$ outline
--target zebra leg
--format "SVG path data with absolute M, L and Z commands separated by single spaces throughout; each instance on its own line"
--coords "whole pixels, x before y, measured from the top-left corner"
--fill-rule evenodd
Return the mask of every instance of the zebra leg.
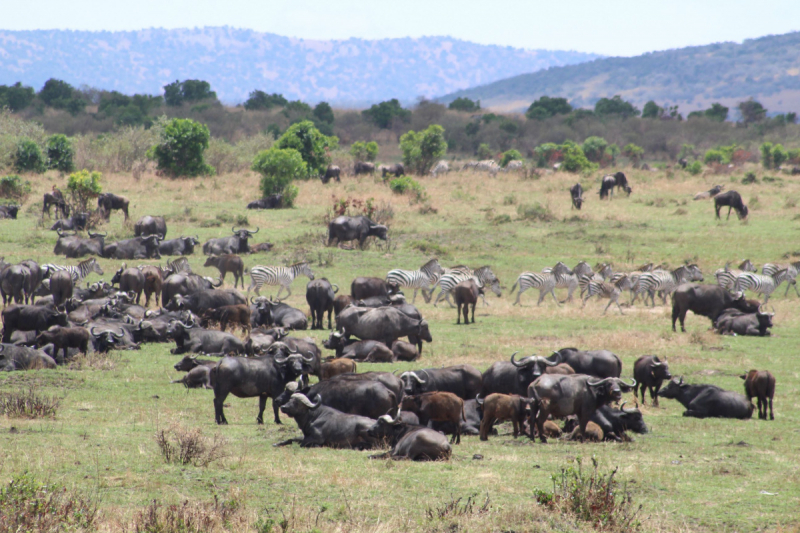
M 434 307 L 436 307 L 438 306 L 438 302 L 441 300 L 443 292 L 440 290 L 440 293 L 438 293 L 436 298 L 434 302 Z
M 518 293 L 515 302 L 514 301 L 513 305 L 520 305 L 521 307 L 520 299 L 522 292 L 524 292 L 525 288 L 524 290 L 520 285 L 520 289 Z
M 539 297 L 537 302 L 537 306 L 540 306 L 545 297 L 547 293 L 543 288 L 539 290 L 541 291 L 540 292 Z
M 484 306 L 490 306 L 486 299 L 485 294 L 480 294 L 481 297 L 483 302 Z
M 415 302 L 418 290 L 419 289 L 415 288 L 413 294 L 412 300 L 412 304 L 416 303 Z
M 591 295 L 587 295 L 583 300 L 582 309 L 586 307 L 585 306 L 587 302 L 591 297 Z
M 420 289 L 425 303 L 430 303 L 433 291 L 432 288 L 429 293 L 426 293 L 425 289 Z
M 446 301 L 450 306 L 450 308 L 454 308 L 456 307 L 452 302 L 450 298 L 450 294 L 448 291 L 445 295 L 445 299 Z
M 550 294 L 551 294 L 557 306 L 560 306 L 561 304 L 557 298 L 554 291 L 554 288 L 550 290 Z

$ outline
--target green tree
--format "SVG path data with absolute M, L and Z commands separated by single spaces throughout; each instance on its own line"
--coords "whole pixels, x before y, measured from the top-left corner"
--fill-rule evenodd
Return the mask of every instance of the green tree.
M 644 106 L 642 112 L 642 118 L 659 118 L 664 114 L 664 109 L 659 106 L 653 100 L 649 100 Z
M 276 148 L 285 149 L 291 148 L 298 151 L 305 162 L 310 177 L 324 174 L 330 162 L 329 151 L 338 148 L 338 138 L 325 135 L 318 130 L 311 121 L 306 120 L 291 125 L 281 137 L 276 141 Z
M 289 102 L 282 94 L 274 93 L 271 95 L 259 90 L 255 90 L 250 93 L 248 98 L 244 104 L 245 109 L 250 110 L 268 110 L 274 107 L 283 107 Z
M 410 131 L 400 137 L 400 147 L 403 153 L 403 162 L 406 168 L 419 175 L 427 175 L 435 163 L 446 155 L 447 147 L 447 142 L 444 136 L 444 127 L 434 124 L 419 132 Z
M 706 151 L 704 155 L 703 162 L 707 165 L 717 164 L 721 164 L 724 158 L 724 154 L 720 150 L 716 149 L 711 149 Z
M 93 199 L 97 197 L 102 191 L 100 182 L 102 177 L 101 172 L 83 170 L 70 174 L 67 183 L 67 188 L 72 197 L 72 203 L 74 207 L 74 212 L 87 212 L 89 203 Z
M 49 168 L 57 170 L 63 173 L 73 172 L 74 168 L 73 157 L 74 159 L 74 151 L 71 141 L 64 134 L 54 134 L 48 138 L 46 145 L 47 155 L 47 164 Z
M 644 149 L 641 147 L 632 143 L 628 143 L 622 150 L 622 155 L 629 158 L 629 159 L 634 166 L 638 165 L 644 153 Z
M 615 95 L 612 99 L 605 98 L 601 98 L 595 105 L 594 113 L 599 116 L 610 116 L 615 115 L 623 118 L 627 118 L 639 115 L 639 111 L 632 103 L 622 100 L 621 95 Z
M 211 87 L 208 82 L 201 80 L 184 80 L 183 82 L 176 80 L 177 81 L 164 86 L 164 99 L 167 105 L 172 106 L 179 106 L 185 103 L 198 102 L 204 100 L 216 100 L 217 96 L 215 92 L 211 91 Z
M 613 143 L 607 147 L 605 151 L 608 157 L 608 159 L 611 163 L 615 162 L 617 157 L 620 155 L 621 151 L 619 147 L 616 143 Z
M 22 139 L 17 146 L 14 161 L 14 168 L 19 172 L 43 173 L 46 169 L 45 160 L 38 144 L 29 139 Z
M 395 119 L 405 122 L 409 122 L 411 115 L 411 111 L 402 108 L 402 107 L 397 99 L 392 99 L 371 106 L 369 109 L 362 111 L 362 115 L 368 120 L 378 126 L 379 128 L 386 129 L 390 128 Z
M 251 168 L 262 175 L 260 186 L 262 197 L 267 197 L 274 194 L 282 194 L 282 204 L 286 207 L 292 207 L 299 191 L 293 181 L 297 179 L 304 179 L 309 172 L 301 153 L 293 148 L 278 148 L 274 147 L 257 154 Z
M 688 165 L 686 170 L 692 175 L 697 175 L 701 173 L 703 169 L 700 161 L 694 161 L 689 165 Z
M 491 149 L 489 145 L 485 143 L 481 143 L 478 147 L 476 153 L 477 157 L 481 160 L 493 159 L 495 153 Z
M 604 138 L 597 136 L 591 136 L 586 139 L 582 145 L 582 149 L 586 157 L 589 161 L 597 163 L 601 161 L 608 145 L 608 143 Z
M 539 168 L 545 168 L 550 164 L 555 162 L 556 159 L 560 158 L 560 146 L 554 143 L 545 143 L 534 148 L 534 154 L 536 158 L 536 163 Z
M 174 118 L 167 123 L 161 135 L 159 144 L 151 148 L 148 152 L 148 156 L 157 161 L 157 168 L 170 177 L 208 175 L 214 174 L 215 169 L 206 163 L 204 159 L 204 153 L 209 144 L 210 134 L 207 126 L 189 119 Z
M 772 161 L 773 167 L 777 169 L 790 158 L 788 153 L 781 144 L 775 144 L 772 150 Z
M 448 109 L 463 112 L 475 112 L 480 110 L 480 99 L 476 102 L 468 98 L 464 97 L 459 97 L 454 100 L 448 105 Z
M 729 108 L 715 101 L 710 108 L 703 111 L 703 115 L 708 118 L 712 120 L 720 122 L 724 122 L 727 118 L 729 113 Z
M 569 114 L 573 110 L 572 106 L 568 103 L 567 99 L 559 97 L 551 98 L 547 96 L 542 96 L 530 105 L 525 114 L 528 119 L 542 120 L 548 118 L 561 114 Z
M 74 95 L 75 91 L 71 85 L 64 81 L 53 78 L 49 78 L 46 82 L 38 94 L 39 98 L 49 107 L 60 109 L 65 109 Z
M 333 135 L 333 126 L 335 118 L 333 110 L 327 102 L 321 102 L 315 106 L 312 113 L 313 115 L 313 120 L 318 129 L 324 134 L 329 135 Z
M 690 157 L 695 158 L 695 146 L 691 144 L 683 143 L 680 151 L 677 157 L 679 161 L 680 159 L 686 159 Z
M 366 160 L 372 162 L 376 161 L 379 151 L 379 146 L 376 141 L 371 141 L 366 143 Z
M 375 161 L 377 157 L 379 149 L 378 144 L 373 141 L 367 142 L 357 141 L 352 144 L 349 152 L 356 161 Z
M 738 106 L 742 117 L 742 122 L 746 125 L 760 121 L 765 118 L 767 111 L 760 103 L 751 98 L 746 101 L 740 102 Z
M 518 150 L 514 149 L 510 149 L 503 153 L 501 158 L 500 165 L 504 169 L 512 160 L 523 160 L 522 154 Z
M 561 151 L 563 155 L 562 165 L 559 169 L 571 172 L 590 172 L 597 169 L 598 165 L 589 161 L 580 146 L 575 143 L 567 140 L 561 147 Z
M 760 145 L 761 158 L 762 166 L 766 169 L 772 168 L 772 154 L 773 144 L 769 142 L 765 142 Z
M 24 181 L 17 175 L 8 175 L 0 178 L 0 198 L 13 200 L 20 203 L 24 203 L 24 201 L 31 192 L 31 186 L 30 181 L 26 180 Z
M 28 86 L 22 86 L 21 82 L 18 82 L 11 86 L 0 85 L 0 108 L 7 107 L 14 112 L 22 110 L 28 107 L 32 102 L 35 97 L 35 92 L 33 88 Z

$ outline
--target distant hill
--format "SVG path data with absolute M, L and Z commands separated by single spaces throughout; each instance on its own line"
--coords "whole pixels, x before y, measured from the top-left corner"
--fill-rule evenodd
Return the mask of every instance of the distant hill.
M 127 93 L 162 94 L 162 86 L 177 79 L 202 79 L 208 81 L 224 103 L 242 102 L 253 89 L 282 93 L 288 98 L 314 102 L 323 100 L 342 105 L 364 105 L 392 98 L 410 103 L 420 96 L 430 97 L 540 69 L 592 60 L 601 56 L 568 51 L 525 50 L 508 47 L 482 45 L 445 37 L 433 37 L 374 40 L 316 41 L 289 38 L 267 33 L 224 27 L 170 30 L 156 29 L 128 32 L 96 32 L 51 30 L 29 31 L 0 31 L 0 85 L 19 81 L 38 89 L 51 77 L 62 79 L 76 86 L 84 85 Z
M 800 111 L 800 31 L 788 34 L 748 40 L 741 44 L 723 43 L 650 53 L 630 58 L 606 58 L 571 66 L 553 67 L 543 71 L 518 76 L 446 95 L 437 100 L 446 103 L 458 97 L 480 99 L 483 106 L 508 111 L 526 109 L 530 103 L 543 95 L 565 97 L 575 106 L 590 107 L 600 98 L 618 94 L 641 107 L 651 98 L 659 104 L 678 104 L 682 112 L 705 108 L 715 100 L 731 107 L 751 96 L 762 102 L 769 111 Z

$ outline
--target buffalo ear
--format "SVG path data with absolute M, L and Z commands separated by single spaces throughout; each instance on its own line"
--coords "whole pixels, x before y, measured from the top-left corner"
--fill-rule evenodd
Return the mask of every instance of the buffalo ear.
M 739 376 L 742 380 L 746 380 L 747 375 L 746 377 L 746 375 L 741 375 Z

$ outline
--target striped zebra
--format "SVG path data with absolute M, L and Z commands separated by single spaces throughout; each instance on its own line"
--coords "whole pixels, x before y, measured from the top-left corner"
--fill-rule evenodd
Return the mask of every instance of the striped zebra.
M 275 286 L 280 286 L 276 298 L 277 300 L 284 289 L 287 291 L 287 299 L 291 294 L 290 286 L 292 282 L 298 275 L 303 274 L 314 281 L 314 275 L 307 261 L 303 261 L 287 267 L 279 266 L 254 266 L 250 270 L 251 283 L 247 290 L 247 293 L 254 289 L 256 294 L 260 296 L 260 289 L 262 285 Z
M 735 291 L 742 292 L 749 290 L 764 296 L 764 303 L 767 303 L 771 294 L 785 281 L 790 284 L 796 284 L 796 280 L 790 278 L 788 269 L 783 269 L 771 275 L 758 274 L 751 272 L 742 273 L 736 278 Z
M 80 262 L 77 266 L 65 265 L 45 264 L 41 267 L 43 279 L 48 278 L 54 273 L 60 271 L 65 271 L 69 272 L 75 285 L 79 285 L 81 281 L 93 272 L 103 276 L 104 272 L 94 257 L 85 260 Z
M 559 261 L 553 268 L 546 268 L 541 271 L 545 273 L 551 272 L 555 276 L 556 280 L 555 288 L 566 288 L 568 292 L 567 298 L 560 303 L 564 303 L 573 299 L 573 293 L 579 285 L 579 277 L 574 270 L 570 270 L 564 263 Z M 591 268 L 584 262 L 580 262 L 582 263 L 591 270 Z M 585 275 L 586 271 L 583 266 L 584 273 Z
M 442 275 L 438 282 L 440 290 L 434 303 L 435 308 L 443 297 L 451 307 L 455 307 L 450 300 L 449 295 L 453 288 L 460 283 L 474 277 L 479 287 L 484 287 L 488 286 L 498 297 L 502 294 L 498 279 L 494 274 L 489 266 L 484 266 L 472 271 L 468 270 L 463 270 L 464 267 L 455 267 L 460 269 Z M 489 305 L 482 293 L 481 297 L 485 305 Z
M 616 304 L 621 315 L 625 315 L 624 314 L 618 301 L 620 295 L 623 290 L 629 290 L 632 286 L 629 276 L 623 274 L 615 282 L 601 281 L 594 280 L 590 281 L 586 288 L 586 295 L 583 299 L 583 307 L 585 307 L 587 301 L 593 296 L 597 295 L 602 298 L 608 298 L 609 302 L 602 314 L 605 315 L 611 304 Z
M 652 302 L 652 306 L 655 307 L 654 299 L 656 291 L 663 291 L 663 305 L 666 305 L 666 301 L 667 295 L 671 294 L 682 283 L 693 281 L 703 281 L 703 277 L 702 273 L 696 264 L 682 266 L 672 271 L 658 270 L 642 273 L 636 283 L 634 290 L 635 294 L 647 293 L 644 298 L 644 305 L 646 305 L 648 296 Z
M 415 302 L 418 290 L 422 289 L 422 294 L 426 303 L 430 303 L 431 295 L 426 290 L 432 291 L 433 285 L 445 271 L 439 263 L 437 258 L 433 258 L 417 270 L 406 270 L 396 269 L 392 270 L 387 274 L 386 279 L 387 283 L 393 283 L 401 287 L 410 288 L 414 289 L 412 304 Z
M 582 298 L 590 281 L 604 281 L 613 275 L 613 270 L 611 265 L 604 263 L 598 263 L 593 271 L 590 266 L 587 272 L 579 276 L 578 281 L 581 288 L 581 296 Z
M 800 272 L 800 262 L 793 262 L 795 263 L 783 264 L 776 264 L 768 263 L 763 265 L 762 270 L 762 274 L 772 276 L 779 271 L 783 269 L 787 269 L 787 278 L 795 282 L 799 270 Z M 788 295 L 789 286 L 794 286 L 797 295 L 800 296 L 796 283 L 787 283 L 787 286 L 784 297 Z
M 728 261 L 723 269 L 719 269 L 715 272 L 715 276 L 718 285 L 730 291 L 734 290 L 736 279 L 739 275 L 745 272 L 757 272 L 757 268 L 752 263 L 749 258 L 741 263 L 737 269 L 729 269 L 730 263 Z M 769 266 L 768 263 L 765 267 Z M 768 274 L 774 273 L 773 271 Z M 775 269 L 776 271 L 781 269 Z
M 530 288 L 539 288 L 539 298 L 536 306 L 540 306 L 546 294 L 550 293 L 557 304 L 561 305 L 555 295 L 554 290 L 556 286 L 556 276 L 551 272 L 543 272 L 539 273 L 531 272 L 523 272 L 518 277 L 511 289 L 511 294 L 519 284 L 519 291 L 513 305 L 520 304 L 520 298 L 522 293 Z

